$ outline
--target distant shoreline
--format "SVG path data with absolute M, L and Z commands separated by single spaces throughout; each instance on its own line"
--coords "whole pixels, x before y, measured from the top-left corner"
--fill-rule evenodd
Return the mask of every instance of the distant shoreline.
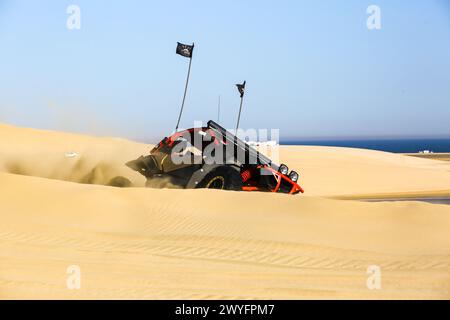
M 434 153 L 450 153 L 450 138 L 432 138 L 428 139 L 423 138 L 419 139 L 353 139 L 343 140 L 339 139 L 327 140 L 281 140 L 279 145 L 292 145 L 315 146 L 342 147 L 376 150 L 395 153 L 414 154 L 424 150 L 428 150 Z

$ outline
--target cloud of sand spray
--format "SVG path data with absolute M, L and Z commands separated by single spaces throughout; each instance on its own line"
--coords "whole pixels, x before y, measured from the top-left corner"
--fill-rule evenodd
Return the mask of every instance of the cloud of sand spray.
M 77 159 L 68 165 L 66 158 L 56 162 L 43 162 L 37 163 L 30 159 L 25 158 L 12 160 L 7 161 L 4 166 L 4 171 L 8 173 L 31 176 L 87 184 L 105 185 L 119 187 L 128 187 L 133 186 L 132 182 L 127 178 L 121 175 L 120 171 L 116 165 L 103 161 L 97 162 L 86 159 L 82 157 Z

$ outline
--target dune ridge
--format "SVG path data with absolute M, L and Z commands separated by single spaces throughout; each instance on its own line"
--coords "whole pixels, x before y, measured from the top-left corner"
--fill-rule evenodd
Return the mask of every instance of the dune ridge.
M 415 192 L 415 193 L 446 192 L 450 191 L 450 162 L 433 160 L 371 150 L 347 148 L 310 146 L 281 146 L 279 150 L 280 160 L 301 174 L 301 183 L 305 186 L 308 195 L 319 196 L 347 196 Z M 140 187 L 145 186 L 145 179 L 139 174 L 129 169 L 124 164 L 129 161 L 149 152 L 153 146 L 135 142 L 120 138 L 96 137 L 66 133 L 17 127 L 0 124 L 0 171 L 11 173 L 75 182 L 107 185 L 112 178 L 119 176 L 129 179 L 133 186 Z M 66 157 L 67 153 L 77 153 L 76 157 Z

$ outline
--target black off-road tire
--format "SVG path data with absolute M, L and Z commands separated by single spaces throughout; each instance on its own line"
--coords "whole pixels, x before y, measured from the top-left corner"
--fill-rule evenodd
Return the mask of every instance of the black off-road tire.
M 217 189 L 237 191 L 242 191 L 242 185 L 243 187 L 242 179 L 238 171 L 229 166 L 222 166 L 215 169 L 206 175 L 204 179 L 198 184 L 196 188 L 204 188 Z

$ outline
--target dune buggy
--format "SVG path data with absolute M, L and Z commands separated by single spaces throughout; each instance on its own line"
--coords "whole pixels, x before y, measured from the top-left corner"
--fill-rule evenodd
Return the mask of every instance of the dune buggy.
M 193 128 L 178 132 L 164 139 L 155 146 L 147 156 L 142 156 L 135 160 L 128 162 L 127 166 L 147 177 L 146 187 L 158 187 L 171 186 L 185 188 L 205 188 L 244 191 L 266 191 L 293 194 L 305 192 L 297 183 L 299 176 L 294 170 L 289 173 L 288 167 L 284 164 L 276 165 L 267 157 L 210 119 L 206 127 Z

